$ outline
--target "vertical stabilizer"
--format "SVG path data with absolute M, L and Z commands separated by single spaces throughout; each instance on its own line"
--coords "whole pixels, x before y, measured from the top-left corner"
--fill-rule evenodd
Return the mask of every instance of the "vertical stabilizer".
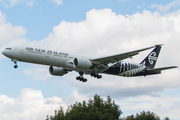
M 150 68 L 154 68 L 159 55 L 161 48 L 161 46 L 159 45 L 155 48 L 154 49 L 141 63 L 141 64 L 144 63 L 145 65 L 146 66 Z

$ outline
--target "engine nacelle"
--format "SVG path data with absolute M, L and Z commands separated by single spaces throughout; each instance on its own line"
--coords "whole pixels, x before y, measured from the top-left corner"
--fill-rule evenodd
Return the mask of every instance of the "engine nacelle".
M 61 67 L 56 67 L 50 66 L 49 69 L 50 74 L 53 75 L 58 76 L 62 76 L 68 72 L 63 68 Z
M 73 62 L 73 64 L 75 68 L 88 69 L 92 67 L 93 65 L 91 61 L 87 59 L 83 58 L 75 58 Z

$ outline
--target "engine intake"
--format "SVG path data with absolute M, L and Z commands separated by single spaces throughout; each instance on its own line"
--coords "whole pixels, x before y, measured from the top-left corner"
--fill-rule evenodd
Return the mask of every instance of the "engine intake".
M 83 58 L 75 58 L 73 62 L 73 64 L 75 68 L 88 69 L 92 67 L 93 65 L 91 61 L 87 59 Z
M 61 67 L 56 67 L 50 66 L 49 69 L 50 74 L 53 75 L 58 76 L 62 76 L 68 72 L 63 68 Z

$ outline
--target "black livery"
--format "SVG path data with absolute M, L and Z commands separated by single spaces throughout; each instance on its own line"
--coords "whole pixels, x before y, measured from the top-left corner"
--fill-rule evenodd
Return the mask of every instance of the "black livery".
M 161 70 L 169 69 L 171 68 L 175 68 L 176 66 L 162 68 L 154 69 L 155 65 L 159 55 L 161 48 L 161 46 L 158 46 L 152 51 L 151 52 L 140 64 L 131 63 L 127 63 L 122 61 L 116 63 L 107 70 L 103 72 L 103 73 L 115 75 L 123 76 L 127 77 L 142 76 L 158 74 L 162 73 L 161 72 Z

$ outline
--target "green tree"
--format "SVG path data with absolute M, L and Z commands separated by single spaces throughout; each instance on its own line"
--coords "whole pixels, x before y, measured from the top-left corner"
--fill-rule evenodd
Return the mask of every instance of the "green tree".
M 50 118 L 56 120 L 64 120 L 65 119 L 63 107 L 60 106 L 60 108 L 57 112 L 57 110 L 55 110 L 55 114 L 54 117 Z
M 99 95 L 95 95 L 93 99 L 89 99 L 87 103 L 84 100 L 82 103 L 78 102 L 70 106 L 68 106 L 68 108 L 64 114 L 64 112 L 62 107 L 61 106 L 59 111 L 55 110 L 55 114 L 53 118 L 53 116 L 50 116 L 50 119 L 53 120 L 118 120 L 120 116 L 122 113 L 118 105 L 115 104 L 115 101 L 112 101 L 109 95 L 107 98 L 107 101 L 104 101 L 102 97 L 101 99 Z
M 160 120 L 160 117 L 152 112 L 147 111 L 149 112 L 142 111 L 144 112 L 140 112 L 140 114 L 137 113 L 136 116 L 132 115 L 130 116 L 126 116 L 128 117 L 124 120 Z
M 162 120 L 170 120 L 169 117 L 167 117 Z

